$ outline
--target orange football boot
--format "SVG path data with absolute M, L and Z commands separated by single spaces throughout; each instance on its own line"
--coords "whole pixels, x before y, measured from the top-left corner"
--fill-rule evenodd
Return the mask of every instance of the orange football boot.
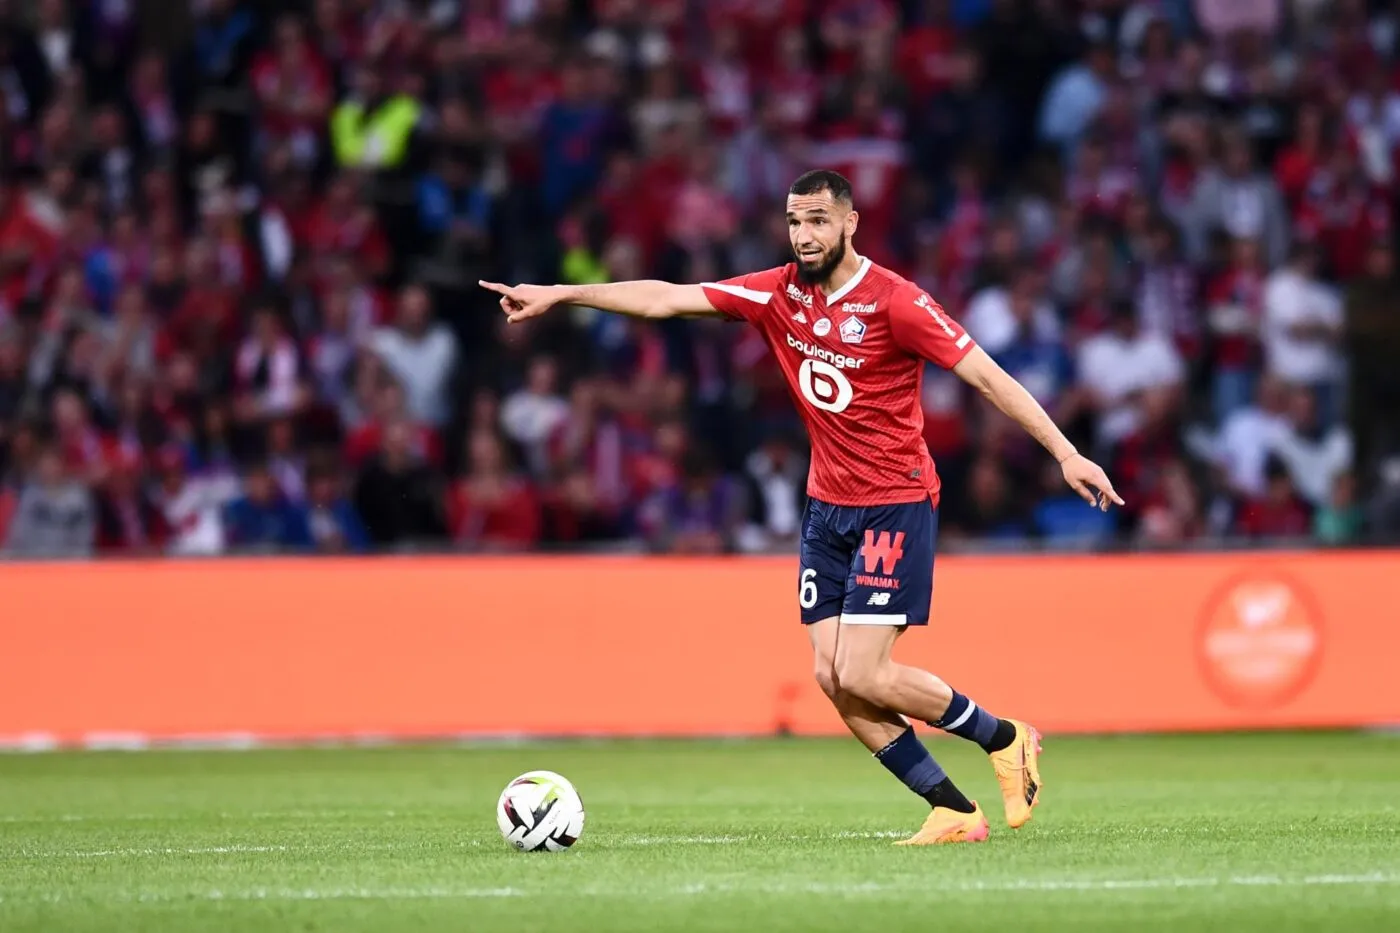
M 934 808 L 919 831 L 913 837 L 893 843 L 899 846 L 917 846 L 986 841 L 989 836 L 989 823 L 976 801 L 972 801 L 974 809 L 971 813 L 961 813 L 945 807 Z
M 989 754 L 1001 787 L 1007 823 L 1011 828 L 1019 828 L 1031 819 L 1033 809 L 1038 802 L 1043 785 L 1038 768 L 1038 758 L 1041 751 L 1041 737 L 1036 729 L 1018 720 L 1010 720 L 1016 728 L 1016 738 L 1004 749 Z

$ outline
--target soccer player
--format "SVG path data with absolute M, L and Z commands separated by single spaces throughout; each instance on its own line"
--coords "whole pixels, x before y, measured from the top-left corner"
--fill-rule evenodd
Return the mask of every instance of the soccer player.
M 684 285 L 648 280 L 573 286 L 479 284 L 497 294 L 510 323 L 532 318 L 559 304 L 576 304 L 648 319 L 718 314 L 758 327 L 775 354 L 810 434 L 812 463 L 802 529 L 797 587 L 800 615 L 814 650 L 816 680 L 853 733 L 887 769 L 932 806 L 920 831 L 899 844 L 923 845 L 986 840 L 990 827 L 978 804 L 964 797 L 916 736 L 910 721 L 924 722 L 978 744 L 988 753 L 1000 784 L 1007 823 L 1017 829 L 1028 821 L 1041 793 L 1039 732 L 1020 720 L 997 718 L 932 674 L 892 660 L 894 642 L 908 627 L 926 625 L 930 614 L 939 481 L 922 435 L 920 388 L 925 359 L 950 369 L 1021 425 L 1057 459 L 1067 483 L 1092 505 L 1105 510 L 1121 501 L 1102 469 L 1078 453 L 1030 394 L 1000 368 L 938 304 L 914 284 L 858 255 L 851 246 L 859 221 L 848 180 L 834 171 L 806 172 L 791 185 L 786 212 L 795 263 L 718 282 Z

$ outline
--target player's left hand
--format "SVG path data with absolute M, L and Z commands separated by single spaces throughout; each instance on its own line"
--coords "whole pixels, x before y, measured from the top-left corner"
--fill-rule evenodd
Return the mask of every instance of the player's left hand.
M 1124 505 L 1124 501 L 1119 497 L 1102 468 L 1082 455 L 1077 453 L 1067 458 L 1061 465 L 1065 481 L 1089 504 L 1098 506 L 1100 510 L 1106 512 L 1111 504 Z

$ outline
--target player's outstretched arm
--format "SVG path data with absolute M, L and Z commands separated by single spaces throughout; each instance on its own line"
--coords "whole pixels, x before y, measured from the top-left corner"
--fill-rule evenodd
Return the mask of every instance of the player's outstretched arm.
M 652 319 L 719 314 L 700 285 L 680 285 L 657 280 L 637 280 L 593 285 L 537 285 L 525 284 L 510 286 L 498 283 L 479 281 L 480 286 L 500 295 L 500 305 L 511 323 L 539 316 L 559 304 L 575 304 L 632 316 Z
M 1008 374 L 980 347 L 975 347 L 952 368 L 956 374 L 975 388 L 1005 414 L 1016 421 L 1057 459 L 1061 466 L 1065 481 L 1086 501 L 1106 511 L 1111 503 L 1124 504 L 1103 470 L 1096 464 L 1079 454 L 1035 398 L 1016 380 Z

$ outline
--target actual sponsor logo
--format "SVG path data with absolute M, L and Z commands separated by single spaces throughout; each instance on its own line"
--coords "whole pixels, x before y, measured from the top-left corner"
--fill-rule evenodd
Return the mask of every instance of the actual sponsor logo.
M 956 333 L 943 315 L 941 308 L 926 294 L 921 294 L 915 303 L 919 307 L 923 308 L 933 319 L 938 326 L 950 337 L 957 337 Z
M 821 318 L 814 323 L 812 327 L 814 334 L 819 337 L 825 336 L 830 333 L 832 326 L 830 319 L 826 318 Z
M 805 293 L 793 284 L 788 284 L 786 288 L 786 293 L 789 298 L 800 303 L 810 309 L 813 305 L 813 296 L 809 293 Z
M 852 317 L 845 320 L 840 326 L 839 331 L 842 342 L 852 344 L 857 344 L 861 343 L 866 332 L 866 325 L 858 318 Z
M 845 313 L 854 314 L 870 314 L 875 312 L 877 307 L 876 303 L 861 304 L 861 303 L 846 302 L 841 305 L 841 311 Z
M 1321 619 L 1308 594 L 1296 583 L 1284 577 L 1270 574 L 1245 576 L 1226 583 L 1208 600 L 1202 617 L 1198 647 L 1204 677 L 1215 692 L 1232 705 L 1244 707 L 1272 707 L 1288 701 L 1308 685 L 1317 668 L 1322 649 Z
M 789 346 L 807 356 L 821 360 L 834 366 L 838 369 L 858 369 L 865 363 L 865 358 L 856 358 L 805 342 L 788 333 L 786 337 Z

